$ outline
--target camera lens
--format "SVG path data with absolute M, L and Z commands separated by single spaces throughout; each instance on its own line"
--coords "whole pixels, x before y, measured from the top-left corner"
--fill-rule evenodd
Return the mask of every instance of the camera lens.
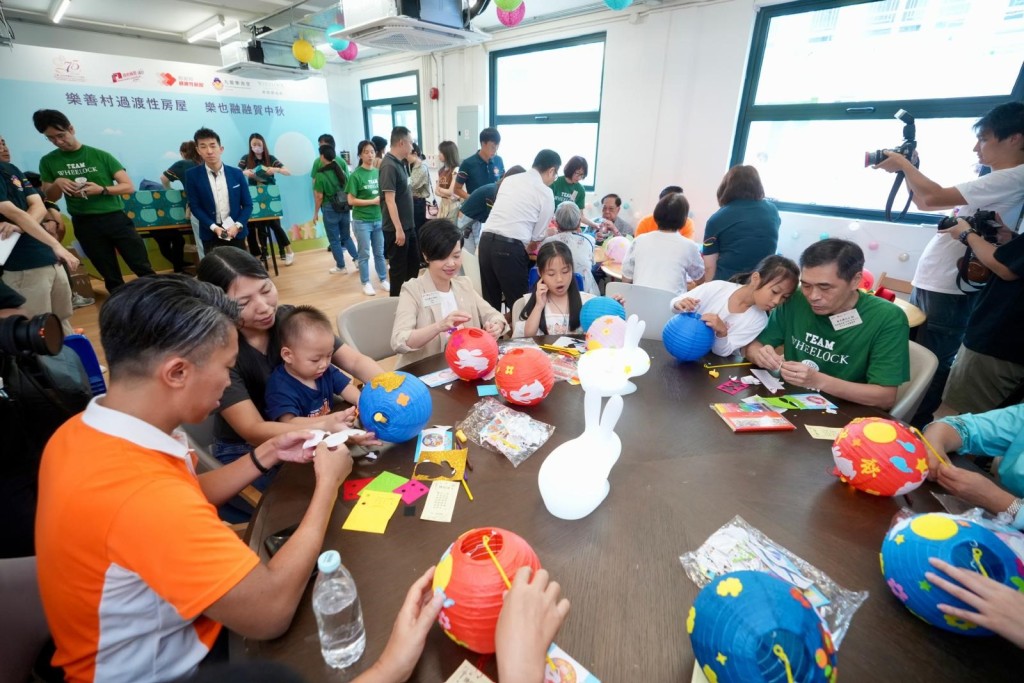
M 866 167 L 877 165 L 886 159 L 886 156 L 883 150 L 877 150 L 873 152 L 865 152 L 864 165 Z
M 55 315 L 47 313 L 27 319 L 23 316 L 10 316 L 0 320 L 0 352 L 12 355 L 27 353 L 42 355 L 57 355 L 63 346 L 63 333 L 59 319 Z

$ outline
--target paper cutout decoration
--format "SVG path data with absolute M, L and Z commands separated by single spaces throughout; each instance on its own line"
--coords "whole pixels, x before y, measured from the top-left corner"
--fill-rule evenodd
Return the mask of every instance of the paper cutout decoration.
M 586 336 L 586 347 L 588 351 L 601 348 L 622 348 L 625 342 L 626 330 L 626 323 L 624 319 L 614 315 L 599 316 L 587 329 Z
M 362 389 L 358 406 L 362 421 L 365 427 L 383 441 L 400 443 L 417 436 L 429 421 L 432 410 L 432 401 L 428 388 L 421 380 L 406 372 L 396 371 L 379 374 Z
M 390 492 L 363 490 L 343 526 L 343 530 L 359 531 L 382 534 L 385 532 L 388 522 L 397 508 L 401 499 L 400 495 Z
M 835 474 L 843 481 L 866 493 L 882 496 L 897 496 L 911 492 L 923 484 L 928 472 L 927 452 L 924 443 L 900 422 L 876 417 L 853 419 L 840 433 L 833 443 L 832 452 L 836 467 Z
M 714 342 L 715 335 L 713 330 L 700 319 L 700 315 L 696 313 L 679 313 L 669 320 L 663 330 L 662 337 L 665 348 L 673 357 L 682 362 L 688 362 L 697 360 L 710 352 Z
M 554 383 L 554 375 L 551 363 L 546 353 L 535 348 L 518 347 L 512 349 L 501 357 L 496 368 L 495 381 L 502 397 L 510 403 L 527 406 L 539 404 L 548 394 Z
M 588 331 L 597 319 L 604 316 L 613 316 L 626 320 L 626 314 L 623 305 L 613 298 L 605 296 L 601 296 L 591 298 L 582 305 L 580 312 L 580 321 L 581 329 Z
M 588 351 L 578 360 L 577 369 L 580 382 L 586 392 L 594 392 L 602 396 L 623 395 L 631 393 L 637 388 L 629 379 L 644 374 L 650 369 L 650 356 L 639 346 L 646 324 L 635 315 L 631 315 L 626 322 L 625 340 L 621 349 L 605 348 Z
M 722 574 L 702 589 L 689 611 L 686 624 L 697 663 L 708 680 L 720 683 L 745 683 L 790 682 L 794 683 L 827 682 L 836 680 L 836 653 L 831 636 L 807 599 L 799 589 L 767 573 L 747 570 Z
M 400 494 L 402 501 L 405 505 L 411 505 L 424 495 L 429 491 L 429 487 L 424 484 L 420 481 L 414 479 L 403 484 L 395 489 L 393 493 Z
M 368 432 L 358 429 L 347 429 L 332 433 L 327 432 L 322 430 L 314 429 L 312 437 L 303 443 L 303 448 L 314 448 L 323 441 L 328 448 L 333 449 L 347 442 L 351 437 L 364 435 Z
M 374 478 L 371 477 L 352 480 L 346 480 L 343 484 L 343 500 L 353 500 L 357 499 L 364 488 L 372 482 Z
M 445 633 L 458 644 L 480 654 L 495 653 L 494 633 L 506 589 L 505 580 L 514 576 L 521 567 L 530 566 L 534 571 L 541 567 L 536 554 L 526 541 L 512 532 L 494 526 L 469 530 L 458 537 L 441 556 L 434 573 L 433 588 L 444 593 L 445 600 L 438 621 Z M 484 535 L 488 536 L 488 545 L 494 556 L 493 560 L 483 543 Z M 442 482 L 434 482 L 435 487 Z
M 992 632 L 973 623 L 943 613 L 936 606 L 941 603 L 971 611 L 975 609 L 927 581 L 925 572 L 942 574 L 929 563 L 929 558 L 936 557 L 954 566 L 980 573 L 1015 590 L 1024 590 L 1024 562 L 1004 540 L 1009 540 L 1021 548 L 1020 534 L 1014 529 L 991 522 L 942 513 L 929 513 L 901 520 L 892 526 L 882 544 L 880 557 L 882 573 L 892 593 L 916 616 L 930 624 L 954 633 L 972 636 L 989 636 Z
M 436 451 L 423 451 L 413 470 L 413 479 L 424 481 L 444 480 L 449 481 L 458 481 L 464 477 L 469 449 L 458 449 L 460 450 Z
M 451 335 L 445 350 L 445 358 L 450 368 L 461 378 L 465 380 L 474 380 L 482 378 L 489 374 L 495 367 L 498 361 L 498 346 L 494 338 L 484 330 L 477 328 L 466 328 L 458 330 Z
M 408 482 L 409 479 L 400 475 L 385 471 L 376 476 L 363 490 L 362 495 L 367 491 L 388 492 L 392 492 L 397 488 Z
M 731 379 L 716 387 L 719 390 L 733 396 L 747 390 L 749 386 L 741 381 L 737 380 L 731 380 Z
M 561 519 L 574 520 L 587 516 L 601 504 L 610 491 L 609 474 L 621 454 L 621 440 L 613 431 L 623 409 L 623 398 L 619 395 L 611 396 L 602 414 L 602 394 L 589 390 L 584 397 L 585 417 L 585 430 L 582 435 L 555 448 L 542 464 L 538 476 L 538 484 L 543 502 L 551 514 Z

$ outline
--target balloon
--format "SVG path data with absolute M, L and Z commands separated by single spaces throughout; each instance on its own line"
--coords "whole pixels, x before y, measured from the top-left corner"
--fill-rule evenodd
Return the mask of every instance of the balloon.
M 338 52 L 339 56 L 346 61 L 351 61 L 355 60 L 358 54 L 358 47 L 356 43 L 350 42 L 347 48 L 343 50 Z
M 311 68 L 317 70 L 321 69 L 325 66 L 326 62 L 326 57 L 320 50 L 315 50 L 313 54 L 308 63 Z
M 293 56 L 299 61 L 303 63 L 308 63 L 313 56 L 315 51 L 313 45 L 304 39 L 298 39 L 293 43 L 292 50 Z
M 633 0 L 605 0 L 605 4 L 611 9 L 615 11 L 619 11 L 623 10 L 627 8 L 632 4 Z
M 522 5 L 523 0 L 494 0 L 497 8 L 507 12 L 510 12 L 516 9 Z
M 517 8 L 511 11 L 506 11 L 501 9 L 497 9 L 497 15 L 500 22 L 504 25 L 509 27 L 513 27 L 519 24 L 525 16 L 526 8 L 525 2 L 521 2 Z

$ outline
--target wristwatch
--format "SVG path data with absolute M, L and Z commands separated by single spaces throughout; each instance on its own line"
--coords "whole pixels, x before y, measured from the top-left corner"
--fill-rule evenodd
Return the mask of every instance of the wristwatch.
M 103 187 L 102 190 L 101 195 L 108 195 L 109 193 L 109 191 L 107 187 Z
M 958 236 L 958 240 L 963 244 L 966 245 L 968 239 L 971 234 L 980 234 L 972 227 L 965 230 Z
M 1011 519 L 1015 519 L 1022 507 L 1024 507 L 1024 498 L 1016 498 L 1010 505 L 1005 512 Z

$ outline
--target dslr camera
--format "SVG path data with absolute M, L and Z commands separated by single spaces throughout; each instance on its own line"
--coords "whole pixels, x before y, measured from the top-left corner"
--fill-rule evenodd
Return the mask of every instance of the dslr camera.
M 63 333 L 59 319 L 54 314 L 44 313 L 28 319 L 23 316 L 17 315 L 0 318 L 0 355 L 15 356 L 33 354 L 52 356 L 60 352 L 63 345 Z
M 902 144 L 894 148 L 865 152 L 864 167 L 874 166 L 882 162 L 887 158 L 885 151 L 897 153 L 912 161 L 917 144 L 916 137 L 916 127 L 914 117 L 905 110 L 899 109 L 893 117 L 904 123 Z
M 993 244 L 997 243 L 997 236 L 1000 224 L 994 211 L 979 210 L 972 216 L 945 216 L 938 222 L 937 230 L 943 230 L 951 228 L 956 225 L 958 219 L 962 219 L 966 222 L 981 236 L 987 241 Z

